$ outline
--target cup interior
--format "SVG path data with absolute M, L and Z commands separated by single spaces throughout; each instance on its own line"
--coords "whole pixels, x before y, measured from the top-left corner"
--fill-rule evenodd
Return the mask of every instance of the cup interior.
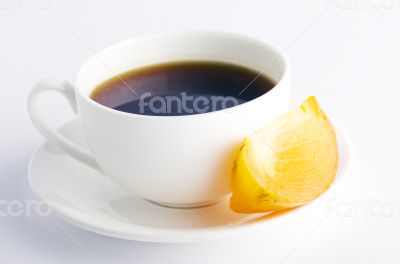
M 76 84 L 79 93 L 88 98 L 93 90 L 100 84 L 109 79 L 130 70 L 155 64 L 179 61 L 211 61 L 224 62 L 239 65 L 248 68 L 265 75 L 278 84 L 283 77 L 287 69 L 287 60 L 283 54 L 278 50 L 259 41 L 246 37 L 234 34 L 213 32 L 178 32 L 144 37 L 126 41 L 112 46 L 94 55 L 86 61 L 79 71 Z

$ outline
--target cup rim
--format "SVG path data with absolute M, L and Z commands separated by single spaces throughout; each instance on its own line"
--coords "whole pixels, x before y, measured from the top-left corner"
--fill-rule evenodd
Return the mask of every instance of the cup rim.
M 283 72 L 281 77 L 272 89 L 262 95 L 251 100 L 235 106 L 209 112 L 183 115 L 146 115 L 121 111 L 105 106 L 91 99 L 89 95 L 85 93 L 75 85 L 75 90 L 77 94 L 79 94 L 84 101 L 93 106 L 109 113 L 119 115 L 123 117 L 148 118 L 163 118 L 167 119 L 203 117 L 209 115 L 228 114 L 236 111 L 257 100 L 261 100 L 267 96 L 270 92 L 279 88 L 284 80 L 288 79 L 291 68 L 287 55 L 280 49 L 268 43 L 251 36 L 236 33 L 221 31 L 188 30 L 187 30 L 182 31 L 175 31 L 171 32 L 150 34 L 121 41 L 107 47 L 97 52 L 85 60 L 83 64 L 79 68 L 75 81 L 76 85 L 81 78 L 83 70 L 87 64 L 102 53 L 104 53 L 119 46 L 122 46 L 128 43 L 135 42 L 155 40 L 156 39 L 166 37 L 176 37 L 191 34 L 202 35 L 210 37 L 215 36 L 229 37 L 259 45 L 264 48 L 273 51 L 282 62 L 283 66 Z M 259 75 L 266 74 L 262 70 Z M 239 62 L 237 65 L 242 66 Z

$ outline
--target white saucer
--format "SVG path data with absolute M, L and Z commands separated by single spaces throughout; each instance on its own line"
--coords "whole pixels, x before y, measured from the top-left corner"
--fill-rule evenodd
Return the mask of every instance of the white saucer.
M 106 176 L 100 174 L 65 154 L 60 150 L 46 142 L 37 149 L 31 159 L 29 169 L 29 178 L 31 187 L 35 194 L 45 201 L 59 217 L 70 223 L 90 231 L 113 237 L 141 241 L 164 242 L 185 242 L 215 239 L 256 229 L 268 233 L 268 229 L 282 228 L 283 219 L 290 219 L 290 224 L 296 224 L 305 214 L 306 208 L 315 203 L 282 213 L 276 214 L 257 214 L 249 215 L 233 213 L 228 206 L 228 200 L 206 207 L 194 209 L 177 209 L 160 206 L 130 194 L 123 190 L 115 184 Z M 336 128 L 340 152 L 340 164 L 337 179 L 328 192 L 334 192 L 338 184 L 342 179 L 350 157 L 350 149 L 349 142 L 342 129 Z M 85 145 L 84 136 L 80 126 L 80 121 L 76 119 L 66 124 L 61 130 L 64 135 L 81 145 Z M 325 194 L 317 200 L 323 199 Z

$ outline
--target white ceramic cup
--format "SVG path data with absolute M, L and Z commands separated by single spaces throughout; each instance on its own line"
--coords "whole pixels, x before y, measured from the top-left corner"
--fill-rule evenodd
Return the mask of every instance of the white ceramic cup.
M 289 109 L 290 69 L 288 61 L 284 54 L 271 46 L 250 38 L 233 34 L 213 32 L 181 32 L 149 36 L 130 40 L 112 46 L 96 54 L 87 60 L 79 70 L 74 86 L 65 81 L 42 80 L 33 89 L 29 97 L 29 110 L 33 123 L 48 141 L 59 147 L 68 154 L 108 176 L 115 182 L 133 194 L 161 204 L 179 207 L 193 207 L 212 203 L 220 200 L 230 193 L 229 180 L 234 157 L 245 137 Z M 266 75 L 277 83 L 273 89 L 258 98 L 237 106 L 217 111 L 194 115 L 172 116 L 154 116 L 134 114 L 118 111 L 104 106 L 92 100 L 89 95 L 97 85 L 117 75 L 132 69 L 164 62 L 184 60 L 201 60 L 226 62 L 240 65 Z M 49 90 L 60 92 L 67 98 L 72 108 L 80 118 L 86 137 L 89 149 L 79 146 L 44 123 L 37 111 L 38 96 L 43 92 Z M 246 88 L 251 89 L 251 84 Z

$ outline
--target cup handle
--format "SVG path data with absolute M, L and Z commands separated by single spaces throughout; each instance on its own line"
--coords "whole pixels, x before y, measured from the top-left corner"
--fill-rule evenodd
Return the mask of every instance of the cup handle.
M 59 81 L 48 79 L 43 79 L 37 83 L 29 94 L 28 103 L 28 108 L 31 120 L 39 132 L 51 143 L 57 146 L 65 152 L 86 165 L 96 170 L 100 171 L 98 166 L 90 151 L 78 145 L 62 135 L 61 133 L 47 125 L 43 120 L 38 110 L 38 98 L 41 93 L 48 91 L 55 91 L 60 93 L 65 96 L 71 107 L 74 112 L 77 113 L 77 106 L 73 87 L 68 81 Z

